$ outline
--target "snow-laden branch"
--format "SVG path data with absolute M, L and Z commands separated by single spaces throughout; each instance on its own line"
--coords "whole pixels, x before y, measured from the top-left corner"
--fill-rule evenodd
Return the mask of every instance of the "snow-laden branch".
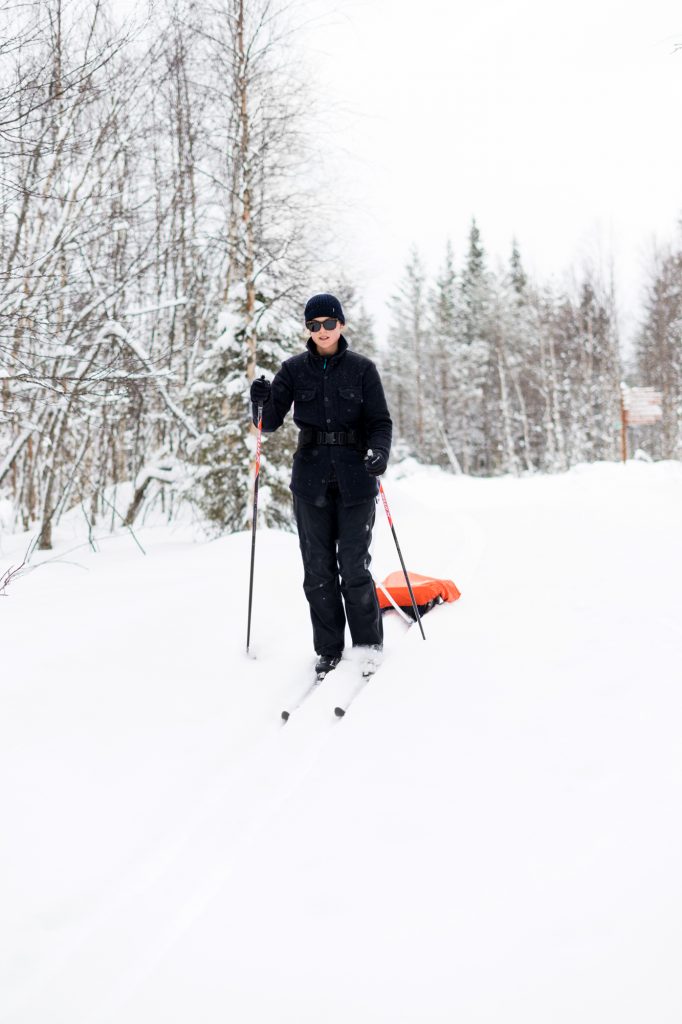
M 114 337 L 131 351 L 153 378 L 159 392 L 169 410 L 183 425 L 192 436 L 196 438 L 200 437 L 200 432 L 194 423 L 172 399 L 169 394 L 167 389 L 160 379 L 152 360 L 140 342 L 132 338 L 129 332 L 118 321 L 108 321 L 103 325 L 93 345 L 99 345 L 107 337 Z
M 166 484 L 180 484 L 185 476 L 184 468 L 180 462 L 171 455 L 163 451 L 158 454 L 154 460 L 144 466 L 137 475 L 134 484 L 134 495 L 124 519 L 124 525 L 128 527 L 132 526 L 141 506 L 147 488 L 150 482 L 154 480 Z
M 8 452 L 0 464 L 0 485 L 11 468 L 16 458 L 36 429 L 34 426 L 25 429 L 15 440 L 11 446 Z
M 173 308 L 185 305 L 188 301 L 186 297 L 181 297 L 153 305 L 139 308 L 128 309 L 124 310 L 122 315 L 128 317 L 145 315 L 162 311 L 166 309 Z

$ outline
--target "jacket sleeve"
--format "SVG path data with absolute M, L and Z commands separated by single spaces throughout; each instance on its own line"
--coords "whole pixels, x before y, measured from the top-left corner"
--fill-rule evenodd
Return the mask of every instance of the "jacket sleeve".
M 364 375 L 363 394 L 365 425 L 368 449 L 382 451 L 386 456 L 387 462 L 390 453 L 392 438 L 392 422 L 386 401 L 381 380 L 375 365 L 371 361 Z
M 293 384 L 287 367 L 284 363 L 273 379 L 269 400 L 263 405 L 263 431 L 267 433 L 273 432 L 280 427 L 293 402 L 294 394 Z M 252 421 L 256 427 L 258 424 L 258 414 L 257 405 L 252 402 Z

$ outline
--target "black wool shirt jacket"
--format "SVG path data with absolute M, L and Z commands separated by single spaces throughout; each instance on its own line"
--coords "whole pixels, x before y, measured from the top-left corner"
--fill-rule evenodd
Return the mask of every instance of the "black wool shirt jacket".
M 279 428 L 292 405 L 294 422 L 300 429 L 311 428 L 328 433 L 355 430 L 358 436 L 358 444 L 354 446 L 311 444 L 298 448 L 294 456 L 290 488 L 297 497 L 311 503 L 325 505 L 328 482 L 336 477 L 344 506 L 357 504 L 378 494 L 378 481 L 365 470 L 364 457 L 369 448 L 389 456 L 392 437 L 392 423 L 378 370 L 371 360 L 349 349 L 346 339 L 341 335 L 337 353 L 325 359 L 318 354 L 312 338 L 308 340 L 307 351 L 286 360 L 274 378 L 269 399 L 263 407 L 263 431 L 272 432 Z M 253 423 L 257 425 L 257 408 L 254 403 L 252 409 Z

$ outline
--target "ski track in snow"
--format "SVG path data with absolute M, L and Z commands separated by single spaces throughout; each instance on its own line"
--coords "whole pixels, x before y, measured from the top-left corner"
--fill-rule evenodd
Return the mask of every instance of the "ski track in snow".
M 143 979 L 224 886 L 270 817 L 277 814 L 315 765 L 334 728 L 342 727 L 332 712 L 337 703 L 345 704 L 357 689 L 360 663 L 351 652 L 285 724 L 272 704 L 272 721 L 252 747 L 220 776 L 213 778 L 196 806 L 122 873 L 85 926 L 76 929 L 32 980 L 30 996 L 22 992 L 4 1020 L 18 1022 L 39 1018 L 67 1022 L 118 1019 L 115 1015 Z M 303 671 L 296 671 L 283 689 L 293 705 L 312 676 L 312 660 Z M 386 625 L 387 642 L 386 660 L 390 659 L 390 638 L 396 641 L 407 631 L 402 622 L 389 620 Z M 137 925 L 131 934 L 131 921 Z
M 108 901 L 62 962 L 51 967 L 42 999 L 30 1009 L 48 1014 L 56 1002 L 65 1020 L 104 1020 L 112 1006 L 120 1005 L 230 878 L 235 860 L 256 837 L 268 817 L 282 805 L 314 764 L 333 724 L 328 707 L 326 723 L 312 721 L 316 728 L 309 730 L 312 707 L 285 734 L 278 723 L 226 778 L 215 781 L 197 809 L 139 864 L 120 879 L 117 896 Z M 131 942 L 131 919 L 140 923 Z
M 249 536 L 196 545 L 182 530 L 150 528 L 140 534 L 150 555 L 142 559 L 128 535 L 102 540 L 100 556 L 82 550 L 16 581 L 0 612 L 8 626 L 0 728 L 1 803 L 0 900 L 5 909 L 0 948 L 0 1021 L 4 1024 L 133 1024 L 184 1022 L 427 1022 L 620 1023 L 678 1024 L 682 1011 L 678 964 L 682 944 L 680 696 L 680 599 L 682 474 L 678 465 L 600 465 L 552 478 L 471 480 L 413 466 L 387 480 L 388 497 L 409 568 L 453 578 L 464 595 L 454 606 L 436 608 L 423 620 L 428 642 L 389 613 L 384 662 L 342 721 L 332 715 L 358 685 L 358 668 L 351 653 L 284 725 L 279 712 L 295 703 L 313 674 L 296 538 L 273 531 L 258 532 L 252 660 L 243 655 Z M 378 579 L 396 568 L 395 549 L 378 507 L 373 568 Z M 24 537 L 2 542 L 3 563 L 27 545 Z

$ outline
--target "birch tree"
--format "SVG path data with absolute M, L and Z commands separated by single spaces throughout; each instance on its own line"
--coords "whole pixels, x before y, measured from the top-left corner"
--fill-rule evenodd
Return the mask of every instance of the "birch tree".
M 203 357 L 197 381 L 188 388 L 189 402 L 200 405 L 201 437 L 191 450 L 196 466 L 198 503 L 218 529 L 237 529 L 249 526 L 253 436 L 247 429 L 251 414 L 247 388 L 257 373 L 272 374 L 299 343 L 297 316 L 301 302 L 300 288 L 309 271 L 304 227 L 310 218 L 311 204 L 304 188 L 304 91 L 300 90 L 293 62 L 286 55 L 286 26 L 271 0 L 221 0 L 192 8 L 196 20 L 191 25 L 212 72 L 213 94 L 212 125 L 207 172 L 216 188 L 222 221 L 217 230 L 222 233 L 227 258 L 219 326 Z M 266 522 L 279 525 L 292 523 L 286 481 L 294 445 L 291 426 L 268 438 L 264 447 L 264 488 L 262 505 Z M 201 399 L 213 383 L 220 400 L 206 404 Z

